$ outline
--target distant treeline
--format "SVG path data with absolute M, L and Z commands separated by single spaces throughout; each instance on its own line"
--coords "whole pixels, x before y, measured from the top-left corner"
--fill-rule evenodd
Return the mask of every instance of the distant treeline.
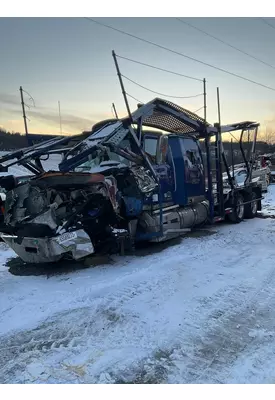
M 3 129 L 0 129 L 0 150 L 5 151 L 26 147 L 27 143 L 25 135 L 19 133 L 9 132 Z M 275 153 L 275 144 L 269 144 L 263 141 L 258 141 L 256 146 L 257 152 L 261 154 L 268 153 Z M 223 142 L 226 155 L 229 157 L 231 156 L 231 142 Z M 236 162 L 239 157 L 239 144 L 233 141 L 232 145 L 236 160 Z M 247 147 L 251 148 L 251 144 L 244 143 L 244 147 L 249 146 Z M 47 138 L 51 138 L 53 136 L 48 136 Z M 202 143 L 202 151 L 203 149 L 203 145 Z
M 6 130 L 0 129 L 0 150 L 4 151 L 5 150 L 11 150 L 26 147 L 26 137 L 23 135 L 19 133 L 15 133 L 7 132 Z
M 223 146 L 228 165 L 231 165 L 233 160 L 234 165 L 244 162 L 240 147 L 239 142 L 234 142 L 224 141 Z M 275 144 L 269 144 L 263 141 L 257 141 L 256 146 L 256 155 L 267 154 L 275 154 Z M 247 159 L 249 159 L 250 154 L 252 149 L 252 142 L 243 142 L 243 148 Z M 213 142 L 210 148 L 213 164 L 214 166 L 215 160 L 215 153 L 214 144 Z M 205 152 L 203 141 L 201 144 L 202 151 Z M 233 157 L 231 156 L 233 152 Z

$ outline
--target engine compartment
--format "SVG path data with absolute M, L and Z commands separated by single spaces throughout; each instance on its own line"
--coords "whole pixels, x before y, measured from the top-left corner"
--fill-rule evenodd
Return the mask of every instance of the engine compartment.
M 3 184 L 8 188 L 6 199 L 4 219 L 6 227 L 6 232 L 17 237 L 18 242 L 24 238 L 47 238 L 82 229 L 87 233 L 96 250 L 100 249 L 108 244 L 115 246 L 118 234 L 128 232 L 127 202 L 128 198 L 142 199 L 145 194 L 154 189 L 156 185 L 146 173 L 143 167 L 118 167 L 111 166 L 103 168 L 103 173 L 71 172 L 67 173 L 55 172 L 48 172 L 32 178 L 29 181 L 17 184 L 13 176 Z

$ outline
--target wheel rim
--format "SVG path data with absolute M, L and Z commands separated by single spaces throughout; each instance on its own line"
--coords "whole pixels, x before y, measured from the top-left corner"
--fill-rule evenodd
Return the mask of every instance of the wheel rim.
M 237 202 L 236 213 L 238 218 L 241 219 L 243 218 L 244 212 L 244 207 L 242 199 L 238 199 Z

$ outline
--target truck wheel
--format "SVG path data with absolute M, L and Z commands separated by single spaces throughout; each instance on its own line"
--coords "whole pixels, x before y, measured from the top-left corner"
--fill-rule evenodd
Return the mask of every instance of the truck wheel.
M 229 220 L 234 223 L 240 223 L 244 218 L 244 210 L 245 208 L 243 202 L 244 204 L 244 197 L 240 194 L 238 194 L 235 199 L 235 203 L 233 206 L 233 211 L 228 216 Z
M 254 192 L 253 192 L 247 196 L 247 200 L 245 201 L 250 201 L 255 200 L 255 201 L 252 202 L 245 205 L 245 207 L 244 214 L 245 218 L 251 219 L 256 217 L 258 209 L 258 201 L 256 200 L 254 199 L 257 199 L 257 194 Z

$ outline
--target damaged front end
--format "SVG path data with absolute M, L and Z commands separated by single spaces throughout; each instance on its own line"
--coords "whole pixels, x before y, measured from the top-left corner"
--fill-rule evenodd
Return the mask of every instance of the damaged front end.
M 138 214 L 142 212 L 143 198 L 153 192 L 157 186 L 157 182 L 149 163 L 144 162 L 144 157 L 140 152 L 134 136 L 129 129 L 119 122 L 107 124 L 80 143 L 65 152 L 58 171 L 45 172 L 40 167 L 39 156 L 47 154 L 47 150 L 23 159 L 25 164 L 35 165 L 40 168 L 29 180 L 21 183 L 11 176 L 5 178 L 1 185 L 6 188 L 6 196 L 4 216 L 5 228 L 1 235 L 2 239 L 14 250 L 23 261 L 33 263 L 57 262 L 65 256 L 77 260 L 97 252 L 117 252 L 122 243 L 126 240 L 131 243 L 135 225 L 133 221 Z M 30 158 L 35 156 L 35 163 L 30 162 Z
M 24 262 L 35 263 L 46 263 L 57 262 L 65 255 L 71 254 L 72 258 L 76 260 L 83 258 L 94 253 L 94 247 L 87 233 L 83 229 L 63 234 L 56 237 L 35 238 L 33 237 L 20 237 L 6 234 L 2 234 L 2 238 L 15 252 Z
M 98 242 L 100 234 L 105 235 L 99 227 L 103 228 L 106 212 L 112 214 L 109 192 L 113 190 L 101 175 L 80 174 L 63 174 L 62 173 L 46 173 L 39 177 L 32 178 L 27 182 L 18 186 L 7 192 L 5 208 L 5 224 L 9 233 L 2 234 L 2 239 L 25 261 L 36 263 L 58 261 L 65 254 L 70 254 L 75 260 L 84 257 L 94 252 L 93 239 Z

